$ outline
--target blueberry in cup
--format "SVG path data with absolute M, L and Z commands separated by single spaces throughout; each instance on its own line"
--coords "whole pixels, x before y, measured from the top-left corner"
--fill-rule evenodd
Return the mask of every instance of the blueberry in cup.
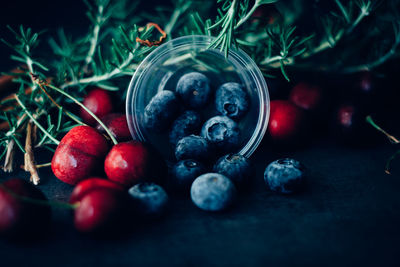
M 249 97 L 247 93 L 241 84 L 234 82 L 223 83 L 216 91 L 215 100 L 216 110 L 221 114 L 229 117 L 233 119 L 238 119 L 242 117 L 248 111 L 249 107 Z
M 185 137 L 178 141 L 175 150 L 175 156 L 177 160 L 190 159 L 195 159 L 201 161 L 207 161 L 209 156 L 211 155 L 211 149 L 206 139 L 200 136 L 195 135 L 191 135 Z
M 167 90 L 163 90 L 156 94 L 150 101 L 145 108 L 143 118 L 144 124 L 147 129 L 152 131 L 159 132 L 165 131 L 167 129 L 178 114 L 179 110 L 179 102 L 174 92 Z
M 240 132 L 239 128 L 236 122 L 226 116 L 215 116 L 206 121 L 202 128 L 201 132 L 201 136 L 203 136 L 209 143 L 213 145 L 221 152 L 230 152 L 234 150 L 239 146 Z
M 196 109 L 203 107 L 208 103 L 211 93 L 209 82 L 209 80 L 204 74 L 197 72 L 192 72 L 184 75 L 180 78 L 177 84 L 176 91 L 182 100 L 184 104 L 188 107 Z
M 197 134 L 200 129 L 201 125 L 201 117 L 199 113 L 195 111 L 189 110 L 188 110 L 184 112 L 173 122 L 169 135 L 169 140 L 171 144 L 176 145 L 177 142 L 184 137 L 188 136 L 192 134 Z

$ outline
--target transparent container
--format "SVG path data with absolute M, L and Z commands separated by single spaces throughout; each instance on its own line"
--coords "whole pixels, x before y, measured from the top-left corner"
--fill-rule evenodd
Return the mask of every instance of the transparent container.
M 132 77 L 127 93 L 126 106 L 128 125 L 134 139 L 144 142 L 148 142 L 155 146 L 167 159 L 173 160 L 174 150 L 168 140 L 168 133 L 158 134 L 147 131 L 143 124 L 144 109 L 154 95 L 163 90 L 175 91 L 176 84 L 181 76 L 187 73 L 195 71 L 203 73 L 209 78 L 211 90 L 215 91 L 224 82 L 237 82 L 243 84 L 250 98 L 250 108 L 244 117 L 238 121 L 241 134 L 241 144 L 239 149 L 235 152 L 248 157 L 256 150 L 264 135 L 268 124 L 270 103 L 267 85 L 262 74 L 252 59 L 242 50 L 231 48 L 227 59 L 219 49 L 206 49 L 215 37 L 192 35 L 174 39 L 158 47 L 143 60 Z M 218 115 L 215 106 L 213 98 L 206 108 L 200 110 L 204 121 L 213 116 Z

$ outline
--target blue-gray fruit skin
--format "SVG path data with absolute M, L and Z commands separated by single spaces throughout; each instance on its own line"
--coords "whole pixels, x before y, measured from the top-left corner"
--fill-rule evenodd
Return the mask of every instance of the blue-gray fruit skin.
M 129 189 L 129 194 L 133 201 L 133 205 L 135 210 L 140 214 L 146 217 L 151 218 L 158 217 L 164 214 L 168 206 L 169 199 L 167 194 L 164 189 L 160 186 L 156 184 L 152 183 L 139 183 Z
M 194 204 L 201 209 L 207 211 L 220 211 L 228 208 L 234 201 L 236 197 L 237 193 L 236 189 L 234 185 L 230 179 L 221 174 L 215 173 L 207 173 L 198 177 L 193 183 L 191 187 L 191 198 Z
M 284 159 L 279 159 L 269 164 L 265 170 L 264 175 L 264 179 L 268 187 L 273 191 L 284 194 L 289 194 L 297 192 L 302 190 L 304 186 L 305 180 L 304 166 L 298 161 L 293 159 L 287 158 L 282 158 Z
M 197 72 L 192 72 L 184 75 L 180 78 L 177 84 L 176 91 L 183 101 L 186 106 L 195 109 L 203 107 L 208 103 L 210 96 L 211 92 L 209 84 L 209 80 L 204 74 Z
M 243 156 L 239 154 L 228 154 L 218 159 L 213 168 L 214 172 L 222 174 L 230 179 L 234 182 L 236 186 L 245 185 L 245 183 L 249 181 L 254 172 L 250 160 Z
M 150 101 L 144 110 L 144 115 L 143 119 L 144 125 L 148 130 L 157 132 L 161 132 L 167 129 L 178 114 L 179 110 L 179 102 L 174 92 L 167 90 L 163 90 L 156 94 Z
M 240 131 L 238 126 L 236 122 L 226 116 L 216 116 L 209 119 L 202 127 L 201 134 L 209 143 L 213 145 L 221 152 L 231 152 L 236 149 L 239 145 L 240 135 Z
M 175 149 L 175 156 L 178 161 L 180 160 L 187 159 L 195 159 L 200 161 L 204 161 L 207 160 L 210 154 L 210 147 L 208 143 L 203 137 L 195 135 L 191 135 L 185 137 L 178 141 L 178 142 Z
M 184 137 L 192 134 L 196 134 L 199 132 L 201 125 L 201 117 L 199 113 L 195 111 L 188 110 L 183 113 L 173 122 L 169 135 L 169 140 L 171 144 L 176 145 L 177 142 Z
M 205 173 L 206 169 L 204 165 L 198 161 L 190 159 L 185 159 L 187 160 L 182 160 L 178 162 L 174 165 L 172 170 L 171 185 L 175 190 L 190 193 L 190 188 L 194 180 L 199 176 L 204 173 Z
M 217 89 L 215 99 L 216 108 L 219 113 L 234 119 L 239 119 L 248 111 L 249 107 L 249 98 L 247 92 L 243 88 L 241 84 L 233 82 L 229 82 L 223 84 Z

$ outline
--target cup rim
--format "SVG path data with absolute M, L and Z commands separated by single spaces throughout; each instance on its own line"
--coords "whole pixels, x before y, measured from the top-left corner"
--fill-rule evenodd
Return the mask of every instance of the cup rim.
M 182 49 L 182 45 L 190 47 L 194 44 L 199 45 L 204 45 L 204 49 L 209 49 L 208 47 L 215 38 L 215 37 L 204 35 L 187 35 L 170 40 L 156 48 L 148 55 L 144 59 L 138 66 L 133 75 L 130 82 L 126 98 L 126 113 L 129 130 L 133 138 L 139 141 L 144 142 L 148 141 L 143 134 L 137 119 L 138 115 L 135 108 L 139 87 L 137 86 L 142 78 L 143 79 L 145 72 L 147 66 L 155 62 L 164 55 L 173 49 Z M 270 112 L 270 102 L 268 88 L 267 84 L 260 70 L 254 61 L 244 51 L 239 48 L 230 47 L 228 54 L 228 61 L 235 61 L 247 69 L 256 86 L 259 104 L 259 109 L 257 123 L 250 138 L 242 148 L 236 153 L 244 156 L 248 158 L 252 155 L 260 144 L 267 130 Z M 221 50 L 212 48 L 213 51 L 224 55 Z

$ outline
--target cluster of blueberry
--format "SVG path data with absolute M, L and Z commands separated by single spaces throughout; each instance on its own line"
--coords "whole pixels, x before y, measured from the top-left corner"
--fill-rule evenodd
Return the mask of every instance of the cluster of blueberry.
M 214 94 L 211 88 L 209 79 L 203 74 L 198 72 L 191 72 L 184 75 L 178 80 L 175 92 L 168 90 L 164 90 L 155 95 L 146 106 L 143 119 L 145 127 L 150 131 L 161 133 L 169 131 L 169 141 L 175 149 L 176 164 L 172 168 L 170 184 L 176 191 L 186 192 L 190 191 L 193 202 L 201 209 L 214 211 L 227 208 L 236 195 L 236 188 L 250 177 L 252 168 L 248 159 L 238 154 L 231 154 L 240 147 L 240 130 L 237 122 L 246 114 L 250 105 L 249 96 L 241 84 L 234 82 L 227 82 L 218 87 Z M 203 122 L 201 110 L 205 109 L 209 104 L 217 114 Z M 215 160 L 221 155 L 225 155 L 218 159 L 214 165 Z
M 178 81 L 175 92 L 168 90 L 164 90 L 158 93 L 153 97 L 145 108 L 143 118 L 144 125 L 149 131 L 162 133 L 170 129 L 169 138 L 171 144 L 176 145 L 183 138 L 193 134 L 201 134 L 195 139 L 191 138 L 189 142 L 195 140 L 196 144 L 200 144 L 205 145 L 204 141 L 198 139 L 202 138 L 211 146 L 220 152 L 231 152 L 238 148 L 240 144 L 240 132 L 237 121 L 245 115 L 249 108 L 249 96 L 241 84 L 234 82 L 223 83 L 215 92 L 215 103 L 214 107 L 218 115 L 210 118 L 203 125 L 200 110 L 204 110 L 211 101 L 213 93 L 210 86 L 210 81 L 204 74 L 197 72 L 192 72 L 184 75 Z M 179 147 L 186 147 L 185 142 L 182 142 Z M 186 111 L 182 112 L 183 106 Z
M 249 97 L 241 84 L 233 82 L 225 83 L 218 87 L 214 95 L 214 101 L 211 101 L 212 93 L 209 80 L 203 73 L 192 72 L 182 76 L 177 83 L 176 91 L 164 90 L 155 95 L 146 106 L 144 113 L 144 125 L 150 131 L 161 133 L 169 132 L 169 141 L 174 147 L 176 162 L 172 169 L 169 181 L 169 185 L 177 191 L 190 194 L 193 203 L 201 209 L 208 211 L 218 211 L 228 208 L 233 202 L 237 194 L 237 189 L 242 189 L 248 184 L 254 173 L 250 161 L 242 155 L 232 153 L 240 146 L 240 132 L 237 122 L 245 115 L 249 108 Z M 298 191 L 304 185 L 304 174 L 302 165 L 298 161 L 291 159 L 281 159 L 271 163 L 265 170 L 264 177 L 267 186 L 273 191 L 286 194 Z M 150 191 L 155 201 L 148 201 L 156 207 L 164 207 L 167 200 L 165 192 L 162 188 L 154 184 L 148 184 L 146 189 L 142 186 L 141 190 Z M 203 109 L 212 102 L 214 110 L 218 115 L 212 117 L 203 123 L 199 109 Z M 137 184 L 130 192 L 131 196 L 140 189 Z M 182 105 L 187 110 L 181 110 Z

